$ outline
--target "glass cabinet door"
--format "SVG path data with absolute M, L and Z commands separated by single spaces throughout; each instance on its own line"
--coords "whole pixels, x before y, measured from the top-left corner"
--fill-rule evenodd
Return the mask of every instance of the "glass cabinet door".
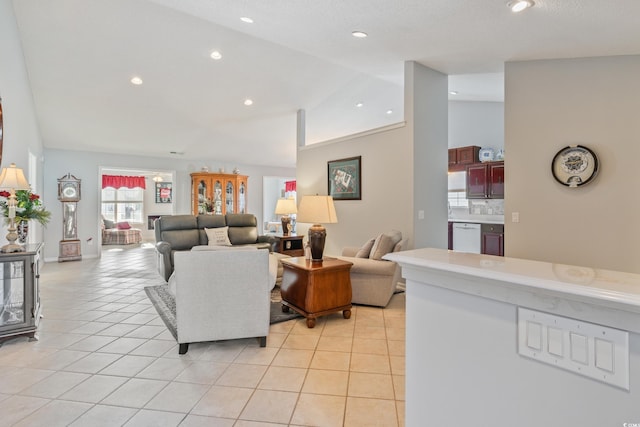
M 240 183 L 239 194 L 238 209 L 239 213 L 245 213 L 246 207 L 246 186 L 244 182 Z
M 25 323 L 25 261 L 9 261 L 7 262 L 0 262 L 0 275 L 2 282 L 0 286 L 0 328 L 10 325 L 15 325 Z
M 203 214 L 207 211 L 206 207 L 207 195 L 207 186 L 204 180 L 200 180 L 197 187 L 198 207 L 198 213 Z
M 228 181 L 226 185 L 226 193 L 225 197 L 226 197 L 225 201 L 226 213 L 234 213 L 234 186 L 232 182 Z
M 218 215 L 222 215 L 222 185 L 220 181 L 216 181 L 214 185 L 214 198 L 213 196 L 214 207 L 213 214 Z

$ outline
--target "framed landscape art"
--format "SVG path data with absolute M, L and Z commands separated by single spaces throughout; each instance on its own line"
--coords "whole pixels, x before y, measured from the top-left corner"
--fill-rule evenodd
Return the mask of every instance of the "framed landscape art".
M 329 161 L 328 164 L 328 193 L 335 200 L 361 200 L 361 192 L 362 188 L 361 177 L 361 156 Z

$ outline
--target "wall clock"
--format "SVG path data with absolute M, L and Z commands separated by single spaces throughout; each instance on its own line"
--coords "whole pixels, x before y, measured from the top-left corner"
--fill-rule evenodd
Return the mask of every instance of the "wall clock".
M 554 156 L 551 167 L 554 178 L 561 184 L 571 187 L 576 187 L 584 185 L 593 180 L 597 173 L 598 169 L 598 160 L 596 154 L 588 148 L 580 145 L 571 145 L 562 149 Z

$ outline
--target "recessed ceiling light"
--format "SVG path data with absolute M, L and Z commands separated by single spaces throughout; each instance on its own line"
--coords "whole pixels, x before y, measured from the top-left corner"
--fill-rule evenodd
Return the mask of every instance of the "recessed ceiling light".
M 517 13 L 522 11 L 533 6 L 534 5 L 534 1 L 530 0 L 516 0 L 509 2 L 507 5 L 512 11 L 513 12 Z
M 353 31 L 352 34 L 354 37 L 359 38 L 365 38 L 369 35 L 368 34 L 362 31 Z
M 458 91 L 449 91 L 449 94 L 452 95 L 457 95 L 458 93 Z
M 218 51 L 216 50 L 211 52 L 210 57 L 215 60 L 218 60 L 222 58 L 222 54 Z
M 253 103 L 254 102 L 250 99 L 245 99 L 244 104 L 246 106 L 251 106 Z
M 137 76 L 133 76 L 135 77 L 131 78 L 130 82 L 135 85 L 141 85 L 143 84 L 143 80 L 139 77 Z
M 254 23 L 253 19 L 252 19 L 248 17 L 241 17 L 240 20 L 246 23 Z
M 361 107 L 364 105 L 362 102 L 358 102 L 356 105 L 356 107 L 360 108 Z
M 387 116 L 388 115 L 391 115 L 393 112 L 394 111 L 390 109 L 386 111 Z

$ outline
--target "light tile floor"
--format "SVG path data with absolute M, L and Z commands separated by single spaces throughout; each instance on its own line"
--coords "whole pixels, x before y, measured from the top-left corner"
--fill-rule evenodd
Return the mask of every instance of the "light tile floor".
M 180 356 L 175 342 L 147 298 L 143 287 L 163 283 L 155 268 L 155 254 L 152 244 L 134 248 L 105 247 L 102 258 L 62 263 L 46 263 L 41 272 L 41 297 L 44 317 L 39 326 L 39 341 L 29 342 L 26 337 L 10 339 L 0 346 L 0 426 L 237 426 L 404 426 L 405 294 L 396 294 L 386 309 L 356 306 L 347 321 L 339 313 L 319 319 L 315 328 L 309 330 L 302 319 L 271 325 L 267 348 L 260 348 L 256 339 L 191 344 L 187 354 Z

